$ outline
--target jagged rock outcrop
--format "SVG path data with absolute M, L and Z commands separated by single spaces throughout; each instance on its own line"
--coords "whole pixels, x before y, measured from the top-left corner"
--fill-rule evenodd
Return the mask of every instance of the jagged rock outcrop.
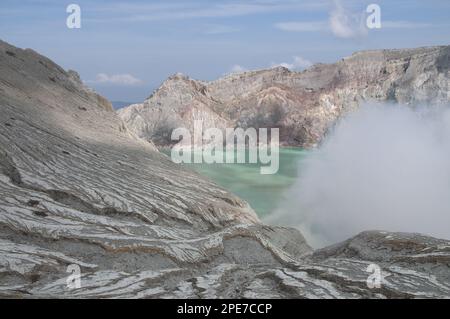
M 136 104 L 128 108 L 122 109 L 118 111 L 123 120 L 130 125 L 140 138 L 142 137 L 160 146 L 167 146 L 175 143 L 171 139 L 172 132 L 175 128 L 182 127 L 186 127 L 193 133 L 195 120 L 202 120 L 205 128 L 212 127 L 216 127 L 223 130 L 231 125 L 231 121 L 227 120 L 214 111 L 211 105 L 216 103 L 212 97 L 207 94 L 207 89 L 204 83 L 190 79 L 182 74 L 176 74 L 165 81 L 157 91 L 143 104 Z M 193 141 L 197 144 L 201 141 Z
M 129 128 L 139 136 L 163 146 L 172 144 L 169 133 L 175 127 L 185 127 L 192 130 L 193 120 L 203 120 L 205 127 L 254 127 L 280 127 L 280 142 L 285 145 L 309 147 L 319 143 L 332 124 L 344 114 L 356 108 L 366 100 L 393 101 L 412 105 L 425 103 L 429 104 L 450 103 L 450 46 L 414 49 L 369 51 L 356 53 L 334 64 L 318 64 L 302 72 L 292 72 L 283 67 L 230 75 L 212 82 L 203 82 L 192 80 L 185 76 L 176 75 L 167 79 L 158 90 L 142 104 L 133 105 L 119 111 L 119 115 L 127 124 Z
M 297 229 L 264 226 L 246 203 L 186 168 L 174 164 L 151 144 L 131 133 L 105 100 L 81 84 L 75 73 L 65 71 L 47 59 L 30 50 L 21 50 L 0 41 L 0 297 L 7 298 L 167 298 L 232 297 L 261 298 L 428 297 L 450 297 L 449 274 L 450 242 L 411 234 L 364 233 L 340 245 L 313 252 Z M 368 289 L 366 267 L 376 262 L 383 270 L 385 277 L 380 288 Z M 67 284 L 69 264 L 81 267 L 81 288 L 72 289 Z

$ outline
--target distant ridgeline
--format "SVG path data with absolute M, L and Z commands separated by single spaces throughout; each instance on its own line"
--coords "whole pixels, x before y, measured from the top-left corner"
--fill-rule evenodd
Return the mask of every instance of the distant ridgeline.
M 450 86 L 450 45 L 412 49 L 365 51 L 356 53 L 333 64 L 317 64 L 302 72 L 293 72 L 283 67 L 232 74 L 211 82 L 205 82 L 191 79 L 181 74 L 177 74 L 169 78 L 144 102 L 120 110 L 119 115 L 137 135 L 153 142 L 160 147 L 170 145 L 170 132 L 179 127 L 188 127 L 193 134 L 193 121 L 202 120 L 206 128 L 218 128 L 223 130 L 228 127 L 252 128 L 280 128 L 280 146 L 290 146 L 311 147 L 319 143 L 334 122 L 344 114 L 357 108 L 366 101 L 390 101 L 408 105 L 430 105 L 450 102 L 448 91 Z

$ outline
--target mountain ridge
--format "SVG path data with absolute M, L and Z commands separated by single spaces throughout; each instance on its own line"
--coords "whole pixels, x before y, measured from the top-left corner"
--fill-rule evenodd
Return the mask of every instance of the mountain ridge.
M 178 127 L 186 127 L 192 131 L 194 120 L 204 120 L 204 128 L 216 127 L 222 130 L 227 127 L 279 127 L 281 145 L 291 146 L 312 147 L 321 141 L 331 126 L 340 118 L 366 101 L 392 101 L 411 105 L 423 103 L 437 104 L 450 102 L 449 83 L 450 46 L 436 46 L 412 49 L 374 50 L 358 52 L 333 64 L 316 64 L 301 72 L 294 72 L 282 67 L 231 74 L 210 82 L 194 80 L 184 75 L 177 74 L 170 77 L 144 102 L 122 109 L 118 113 L 132 131 L 142 138 L 154 141 L 161 147 L 173 144 L 168 133 Z

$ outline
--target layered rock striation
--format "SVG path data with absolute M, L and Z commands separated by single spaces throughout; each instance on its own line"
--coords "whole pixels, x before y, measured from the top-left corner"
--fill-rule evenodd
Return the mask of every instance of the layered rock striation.
M 314 252 L 296 229 L 263 226 L 248 204 L 188 169 L 174 164 L 152 144 L 139 138 L 112 109 L 108 101 L 84 86 L 75 72 L 67 72 L 46 58 L 33 51 L 19 49 L 0 41 L 0 298 L 213 298 L 225 297 L 250 298 L 321 298 L 450 297 L 450 242 L 415 234 L 391 234 L 380 232 L 367 232 L 343 243 Z M 366 283 L 368 265 L 375 263 L 381 267 L 384 280 L 379 288 L 369 289 Z M 74 265 L 81 270 L 81 286 L 76 288 L 67 284 Z

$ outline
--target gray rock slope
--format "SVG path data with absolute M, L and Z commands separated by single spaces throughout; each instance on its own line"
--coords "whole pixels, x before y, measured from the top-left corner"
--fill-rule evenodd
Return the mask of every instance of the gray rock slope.
M 285 145 L 309 147 L 318 143 L 337 119 L 366 101 L 393 101 L 411 105 L 420 104 L 450 103 L 450 46 L 442 46 L 413 49 L 369 51 L 356 53 L 334 64 L 318 64 L 302 72 L 292 72 L 282 67 L 266 70 L 248 72 L 230 75 L 212 82 L 203 82 L 194 80 L 179 74 L 170 77 L 144 103 L 133 105 L 119 111 L 120 117 L 127 123 L 129 128 L 139 136 L 163 146 L 171 143 L 169 132 L 176 127 L 185 127 L 192 130 L 194 120 L 203 120 L 205 127 L 279 127 L 281 143 Z
M 450 242 L 413 234 L 363 233 L 339 245 L 313 252 L 299 232 L 292 229 L 262 225 L 248 204 L 187 169 L 174 164 L 151 144 L 137 137 L 112 110 L 108 101 L 82 85 L 74 71 L 67 72 L 35 51 L 19 49 L 0 41 L 0 298 L 207 298 L 225 297 L 252 298 L 323 298 L 450 297 Z M 383 278 L 381 288 L 369 289 L 366 284 L 368 265 L 374 263 L 382 268 Z M 81 268 L 81 287 L 73 290 L 67 285 L 68 267 L 74 264 Z

